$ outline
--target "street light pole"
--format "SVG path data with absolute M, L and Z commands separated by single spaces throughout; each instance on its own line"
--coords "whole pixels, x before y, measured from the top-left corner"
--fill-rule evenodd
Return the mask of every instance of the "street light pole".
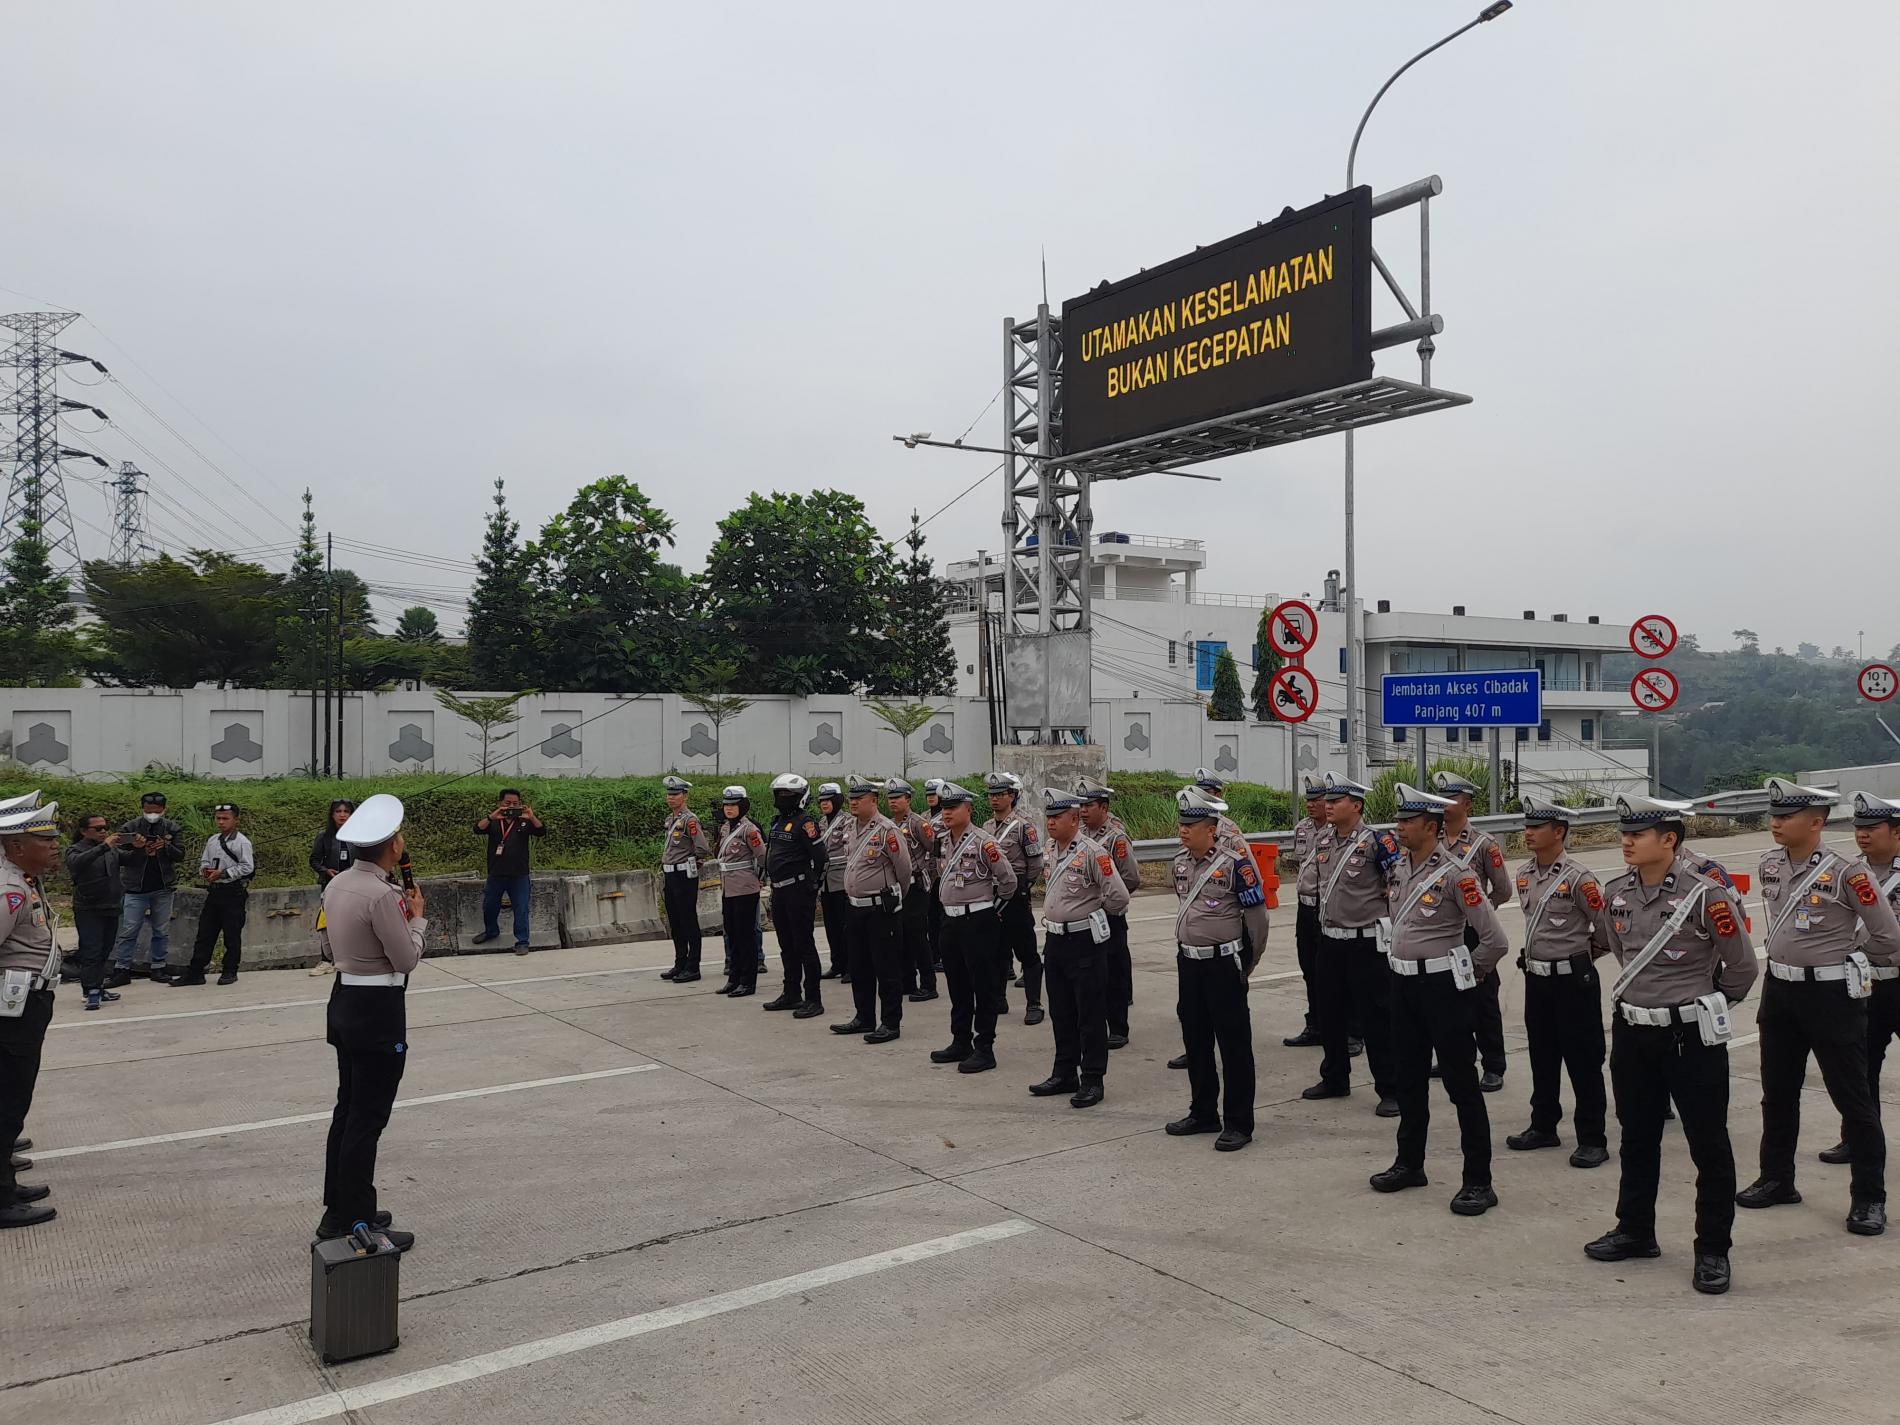
M 1363 704 L 1361 681 L 1360 629 L 1357 614 L 1355 506 L 1355 432 L 1349 427 L 1344 434 L 1344 525 L 1345 545 L 1343 602 L 1346 628 L 1346 699 L 1347 775 L 1357 781 L 1361 772 Z M 1511 8 L 1511 0 L 1495 0 L 1473 19 L 1406 61 L 1380 87 L 1363 113 L 1351 141 L 1346 172 L 1346 191 L 1354 188 L 1357 147 L 1373 110 L 1398 78 L 1418 62 L 1480 24 L 1493 20 Z

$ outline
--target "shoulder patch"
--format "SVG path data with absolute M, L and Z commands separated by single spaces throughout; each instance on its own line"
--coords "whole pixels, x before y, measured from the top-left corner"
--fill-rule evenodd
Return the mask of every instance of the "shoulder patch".
M 749 831 L 749 843 L 755 848 L 759 847 L 763 844 L 763 840 L 759 831 L 755 827 Z
M 1731 905 L 1726 899 L 1718 899 L 1709 904 L 1707 911 L 1710 926 L 1717 936 L 1725 939 L 1734 937 L 1737 933 L 1738 927 Z
M 689 834 L 697 835 L 700 830 L 700 824 L 696 818 L 689 816 L 686 820 L 686 824 Z
M 1385 850 L 1394 855 L 1398 854 L 1399 848 L 1395 838 L 1390 832 L 1379 832 L 1377 836 L 1378 844 Z
M 900 848 L 900 844 L 899 839 L 896 833 L 892 832 L 886 836 L 886 842 L 888 850 L 893 854 L 897 853 Z
M 9 912 L 17 912 L 25 905 L 26 897 L 23 893 L 15 891 L 8 891 L 5 896 L 6 906 Z
M 1258 874 L 1250 856 L 1245 859 L 1236 857 L 1236 863 L 1241 881 L 1248 886 L 1256 885 L 1258 878 Z
M 1117 860 L 1125 860 L 1129 853 L 1129 841 L 1123 837 L 1117 839 L 1114 845 L 1113 857 Z
M 1504 865 L 1504 859 L 1501 849 L 1494 844 L 1490 849 L 1490 861 L 1494 869 L 1502 869 Z
M 1105 853 L 1097 857 L 1097 868 L 1102 876 L 1107 877 L 1114 874 L 1113 863 L 1109 855 Z
M 1586 906 L 1593 911 L 1601 911 L 1604 906 L 1604 901 L 1599 884 L 1594 880 L 1585 880 L 1582 884 L 1582 893 Z
M 1458 882 L 1464 904 L 1469 907 L 1476 907 L 1482 902 L 1483 898 L 1476 879 L 1472 877 L 1465 877 Z
M 1874 905 L 1879 899 L 1877 890 L 1866 873 L 1856 873 L 1849 878 L 1848 884 L 1854 889 L 1858 902 L 1863 905 Z
M 815 821 L 808 821 L 806 824 L 806 832 L 809 839 L 816 840 L 820 834 L 820 829 Z
M 1039 837 L 1033 825 L 1024 822 L 1022 836 L 1025 843 L 1033 845 Z
M 993 840 L 984 847 L 986 859 L 993 864 L 998 863 L 1002 859 L 999 847 Z

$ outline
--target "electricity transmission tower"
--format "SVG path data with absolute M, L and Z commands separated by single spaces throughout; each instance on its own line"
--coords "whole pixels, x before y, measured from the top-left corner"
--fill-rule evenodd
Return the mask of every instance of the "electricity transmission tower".
M 4 513 L 0 513 L 0 562 L 23 535 L 42 542 L 54 573 L 70 577 L 78 572 L 80 559 L 61 459 L 88 459 L 105 466 L 102 458 L 61 444 L 59 423 L 62 412 L 84 409 L 104 418 L 105 413 L 88 403 L 59 397 L 57 390 L 58 367 L 77 362 L 91 362 L 91 358 L 59 348 L 53 339 L 79 316 L 65 311 L 0 315 L 0 327 L 12 333 L 11 342 L 0 355 L 0 368 L 18 371 L 13 387 L 0 396 L 0 413 L 16 416 L 16 438 L 0 444 L 0 462 L 11 465 Z
M 121 462 L 117 475 L 106 483 L 114 497 L 113 522 L 108 560 L 118 565 L 129 565 L 151 559 L 155 550 L 146 531 L 147 491 L 146 482 L 149 477 L 131 462 Z

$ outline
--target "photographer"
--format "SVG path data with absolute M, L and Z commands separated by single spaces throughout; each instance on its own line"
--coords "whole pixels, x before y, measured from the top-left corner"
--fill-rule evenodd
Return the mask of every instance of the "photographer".
M 204 984 L 213 949 L 221 932 L 225 943 L 219 985 L 235 984 L 241 960 L 242 933 L 246 918 L 249 881 L 255 871 L 255 857 L 250 841 L 237 827 L 239 814 L 236 806 L 225 802 L 214 809 L 215 834 L 205 845 L 199 869 L 207 890 L 200 914 L 192 959 L 186 972 L 173 980 L 173 987 Z
M 79 977 L 87 1010 L 98 1010 L 102 1003 L 120 1000 L 119 995 L 104 987 L 105 960 L 117 936 L 121 904 L 117 849 L 122 839 L 104 816 L 94 813 L 79 818 L 75 838 L 64 852 L 64 865 L 73 888 L 73 911 L 78 940 Z
M 179 824 L 166 816 L 167 800 L 163 793 L 149 792 L 141 796 L 141 815 L 118 829 L 121 842 L 117 850 L 122 893 L 121 918 L 114 954 L 117 967 L 106 983 L 107 988 L 130 982 L 141 929 L 148 913 L 151 919 L 150 978 L 161 983 L 169 980 L 167 958 L 177 865 L 184 855 Z
M 530 947 L 529 913 L 531 888 L 529 838 L 545 835 L 546 829 L 517 789 L 503 789 L 496 809 L 475 824 L 474 830 L 488 837 L 487 876 L 483 902 L 484 931 L 472 942 L 480 946 L 499 937 L 499 915 L 504 894 L 512 907 L 515 954 L 526 955 Z

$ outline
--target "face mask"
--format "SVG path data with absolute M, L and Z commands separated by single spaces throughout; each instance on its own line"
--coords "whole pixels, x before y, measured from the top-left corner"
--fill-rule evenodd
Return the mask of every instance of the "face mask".
M 153 811 L 143 812 L 143 819 L 149 823 L 156 823 L 162 820 L 162 813 Z

